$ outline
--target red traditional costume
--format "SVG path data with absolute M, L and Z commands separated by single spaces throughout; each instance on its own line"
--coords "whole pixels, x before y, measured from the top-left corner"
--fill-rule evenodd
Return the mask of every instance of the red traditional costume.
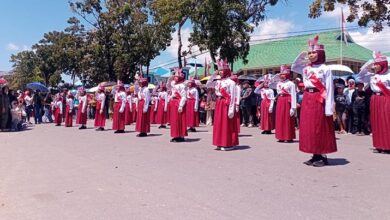
M 150 114 L 150 123 L 152 124 L 156 124 L 157 111 L 158 105 L 158 99 L 157 94 L 153 94 L 155 95 L 151 96 Z
M 138 93 L 138 107 L 136 125 L 136 131 L 139 132 L 138 137 L 145 137 L 150 131 L 150 116 L 149 107 L 151 96 L 150 98 L 150 93 L 148 87 L 148 83 L 147 79 L 141 77 L 140 81 L 140 85 L 141 87 L 139 92 Z
M 61 94 L 57 94 L 55 100 L 52 105 L 52 111 L 55 119 L 54 122 L 57 125 L 55 126 L 60 126 L 62 122 L 63 116 L 62 118 L 63 113 L 63 109 L 62 100 Z
M 335 132 L 333 120 L 334 104 L 334 88 L 332 72 L 325 63 L 326 60 L 324 46 L 318 43 L 318 36 L 313 40 L 309 40 L 309 58 L 317 53 L 317 59 L 308 65 L 304 65 L 306 55 L 305 51 L 298 56 L 293 65 L 293 71 L 302 74 L 303 82 L 305 86 L 305 90 L 301 106 L 300 123 L 299 150 L 303 152 L 313 154 L 313 158 L 304 164 L 318 166 L 323 166 L 328 164 L 327 158 L 322 155 L 325 154 L 332 153 L 337 151 L 337 146 L 335 136 Z
M 134 122 L 133 119 L 133 113 L 134 107 L 133 109 L 132 95 L 130 91 L 127 91 L 126 103 L 125 112 L 125 125 L 130 125 Z
M 273 89 L 269 88 L 270 81 L 272 77 L 271 74 L 267 74 L 255 83 L 259 83 L 259 84 L 255 90 L 255 93 L 260 95 L 262 100 L 261 102 L 260 113 L 260 129 L 263 130 L 262 134 L 271 134 L 271 132 L 274 128 L 273 108 L 275 99 L 274 97 L 274 93 Z
M 74 104 L 74 102 L 73 95 L 69 92 L 69 93 L 66 99 L 65 117 L 65 127 L 72 127 L 73 123 Z
M 171 94 L 170 101 L 170 129 L 170 133 L 172 138 L 171 142 L 183 142 L 185 136 L 188 136 L 187 129 L 186 107 L 187 95 L 187 86 L 183 83 L 184 79 L 184 76 L 180 69 L 176 69 L 176 72 L 173 81 L 169 80 L 167 85 L 170 85 Z
M 238 132 L 237 123 L 235 116 L 236 112 L 235 110 L 236 100 L 236 85 L 234 81 L 230 79 L 231 72 L 230 69 L 229 64 L 225 61 L 220 60 L 218 63 L 218 68 L 219 70 L 213 74 L 211 78 L 208 80 L 207 85 L 208 88 L 215 88 L 215 92 L 218 97 L 216 103 L 214 116 L 213 137 L 213 145 L 218 147 L 216 149 L 223 150 L 230 150 L 239 144 Z M 215 81 L 213 80 L 217 78 L 217 72 L 221 75 L 221 80 Z
M 105 105 L 106 96 L 105 95 L 105 91 L 104 87 L 99 86 L 98 92 L 96 95 L 96 106 L 95 121 L 94 126 L 97 127 L 97 130 L 104 130 L 106 118 Z
M 369 83 L 373 94 L 370 101 L 370 118 L 374 150 L 375 153 L 390 153 L 390 114 L 389 116 L 390 108 L 390 74 L 388 71 L 388 62 L 387 57 L 383 55 L 379 52 L 374 52 L 374 60 L 367 63 L 363 66 L 357 78 L 362 82 Z M 374 66 L 381 66 L 374 68 L 375 72 L 376 73 L 372 73 L 371 70 Z
M 160 128 L 165 128 L 168 121 L 167 115 L 169 114 L 167 113 L 168 107 L 168 93 L 167 93 L 165 85 L 161 85 L 160 88 L 161 91 L 158 94 L 158 104 L 156 122 L 158 124 L 160 124 Z
M 195 127 L 199 127 L 199 115 L 198 111 L 199 107 L 199 93 L 197 88 L 196 87 L 195 80 L 190 80 L 187 84 L 188 88 L 187 92 L 186 113 L 187 127 L 189 127 L 189 131 L 195 132 L 196 131 Z
M 232 75 L 231 78 L 236 84 L 236 95 L 235 106 L 235 110 L 236 112 L 234 117 L 237 122 L 237 128 L 239 134 L 240 132 L 240 127 L 241 121 L 239 109 L 240 105 L 241 98 L 240 97 L 241 91 L 241 87 L 239 83 L 239 80 L 237 75 Z
M 112 129 L 115 130 L 115 133 L 124 133 L 125 127 L 125 113 L 126 99 L 126 95 L 124 86 L 122 82 L 118 81 L 117 88 L 116 87 L 117 90 L 115 94 L 114 101 L 113 118 L 113 122 Z
M 87 119 L 87 111 L 88 101 L 86 93 L 84 89 L 84 88 L 81 87 L 78 92 L 77 97 L 78 101 L 79 99 L 78 112 L 77 110 L 76 124 L 81 124 L 81 127 L 78 129 L 86 129 Z
M 282 78 L 284 76 L 285 80 L 280 81 L 277 85 L 277 89 L 278 97 L 276 106 L 275 127 L 275 136 L 277 140 L 282 141 L 291 141 L 296 138 L 295 129 L 295 124 L 296 100 L 296 87 L 294 83 L 289 80 L 290 70 L 286 66 L 282 66 L 280 74 Z

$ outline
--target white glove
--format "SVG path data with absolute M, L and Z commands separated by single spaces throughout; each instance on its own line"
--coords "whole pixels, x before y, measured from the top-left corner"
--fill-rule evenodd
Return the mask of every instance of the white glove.
M 292 118 L 295 114 L 295 109 L 291 108 L 293 109 L 290 109 L 290 115 Z
M 235 111 L 238 112 L 239 112 L 239 106 L 236 106 Z
M 69 113 L 72 113 L 72 110 L 69 110 Z
M 194 112 L 198 112 L 198 110 L 196 109 L 194 109 Z
M 120 108 L 119 112 L 122 113 L 124 112 L 124 108 Z
M 328 117 L 333 116 L 333 114 L 324 114 Z
M 229 112 L 228 115 L 229 119 L 232 119 L 234 116 L 234 112 Z
M 143 113 L 147 113 L 148 109 L 143 109 Z
M 273 112 L 273 108 L 271 106 L 269 109 L 269 113 L 272 113 Z
M 85 112 L 85 110 L 83 108 L 81 112 L 84 114 Z
M 181 113 L 183 112 L 183 108 L 181 107 L 179 107 L 178 112 Z
M 164 109 L 164 112 L 167 112 L 167 109 Z
M 100 114 L 103 114 L 103 110 L 100 110 Z

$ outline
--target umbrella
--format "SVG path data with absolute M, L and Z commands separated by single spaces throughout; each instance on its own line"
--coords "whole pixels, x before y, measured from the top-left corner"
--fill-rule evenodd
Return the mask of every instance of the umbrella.
M 354 74 L 354 73 L 348 66 L 337 64 L 331 64 L 333 65 L 328 65 L 328 66 L 334 75 L 343 76 L 348 76 Z
M 207 81 L 212 77 L 210 76 L 205 76 L 207 77 L 203 77 L 200 81 Z
M 98 85 L 105 87 L 108 87 L 113 86 L 117 84 L 116 82 L 102 82 Z
M 88 89 L 87 90 L 88 93 L 93 93 L 97 92 L 97 91 L 99 87 L 97 87 L 99 86 Z
M 5 85 L 9 82 L 3 78 L 0 78 L 0 86 L 1 86 Z
M 156 86 L 154 84 L 150 84 L 149 82 L 148 87 L 148 89 L 154 89 Z
M 243 81 L 246 80 L 251 81 L 255 81 L 258 79 L 253 76 L 246 75 L 242 75 L 238 77 L 238 79 Z
M 26 88 L 31 89 L 36 91 L 37 90 L 41 90 L 39 91 L 46 93 L 44 92 L 48 92 L 48 88 L 46 86 L 39 82 L 32 82 L 34 83 L 30 83 L 26 85 Z

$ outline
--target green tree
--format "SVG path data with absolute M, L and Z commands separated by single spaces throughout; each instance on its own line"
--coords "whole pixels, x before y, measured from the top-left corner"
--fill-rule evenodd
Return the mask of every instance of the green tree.
M 26 85 L 27 83 L 34 82 L 44 82 L 43 78 L 40 75 L 40 71 L 38 67 L 38 58 L 34 52 L 32 51 L 23 51 L 11 56 L 11 61 L 13 64 L 13 73 L 9 80 L 10 80 L 10 87 L 16 89 L 23 89 Z

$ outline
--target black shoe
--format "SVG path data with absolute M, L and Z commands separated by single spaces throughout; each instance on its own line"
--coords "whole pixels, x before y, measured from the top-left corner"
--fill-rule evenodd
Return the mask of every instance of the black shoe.
M 139 137 L 146 137 L 148 135 L 145 133 L 140 133 L 135 136 Z
M 193 132 L 197 132 L 196 128 L 191 128 L 192 133 Z
M 293 140 L 287 140 L 287 143 L 293 143 Z
M 104 128 L 102 127 L 100 127 L 95 130 L 97 131 L 104 131 Z
M 267 134 L 267 130 L 266 132 L 265 130 L 260 133 L 262 134 Z
M 373 153 L 382 153 L 383 151 L 384 150 L 378 149 L 373 149 Z
M 321 159 L 322 158 L 317 155 L 313 155 L 311 159 L 307 161 L 306 161 L 303 163 L 309 166 L 312 166 L 314 162 L 315 162 Z
M 173 138 L 169 141 L 174 143 L 177 142 L 177 138 Z
M 284 143 L 284 140 L 279 140 L 276 142 L 283 143 Z
M 86 129 L 86 126 L 82 126 L 78 129 L 81 130 Z
M 313 166 L 316 167 L 321 167 L 329 165 L 328 161 L 326 157 L 321 156 L 321 159 L 317 161 L 313 162 Z
M 118 130 L 113 133 L 119 134 L 117 133 L 125 133 L 125 131 L 123 130 Z
M 266 135 L 267 134 L 272 134 L 272 132 L 271 131 L 267 131 Z
M 55 126 L 62 126 L 60 124 L 56 124 Z

